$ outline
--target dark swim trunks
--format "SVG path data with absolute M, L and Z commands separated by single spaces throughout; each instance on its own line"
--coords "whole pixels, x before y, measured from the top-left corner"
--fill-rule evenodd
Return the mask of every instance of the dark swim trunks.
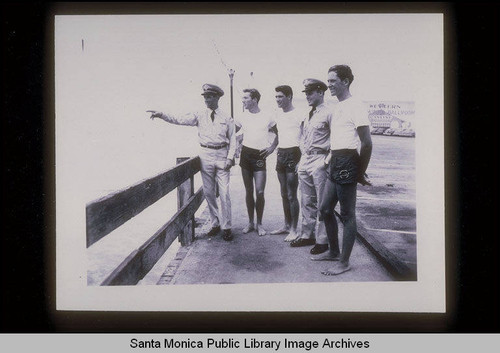
M 327 177 L 332 181 L 341 184 L 356 183 L 358 179 L 359 169 L 359 155 L 356 149 L 343 149 L 341 150 L 332 150 L 332 156 L 327 169 Z
M 266 170 L 266 159 L 260 156 L 260 150 L 249 148 L 243 145 L 240 156 L 240 162 L 239 164 L 241 168 L 246 169 L 250 171 L 259 171 Z
M 278 148 L 277 154 L 276 171 L 280 173 L 293 173 L 296 171 L 296 167 L 300 160 L 301 156 L 301 152 L 299 147 L 293 147 L 289 148 Z

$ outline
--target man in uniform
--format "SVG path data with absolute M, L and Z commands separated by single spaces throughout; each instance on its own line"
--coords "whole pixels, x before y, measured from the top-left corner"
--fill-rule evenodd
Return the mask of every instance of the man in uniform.
M 331 251 L 312 259 L 321 260 L 336 261 L 332 267 L 322 272 L 326 275 L 337 275 L 350 270 L 349 259 L 357 235 L 356 212 L 356 203 L 357 183 L 364 185 L 370 185 L 369 181 L 365 179 L 365 173 L 371 157 L 372 145 L 370 130 L 370 124 L 367 113 L 361 101 L 353 97 L 350 92 L 350 86 L 354 78 L 350 67 L 346 65 L 335 65 L 328 70 L 328 86 L 332 96 L 336 96 L 340 102 L 335 106 L 331 127 L 331 151 L 329 157 L 330 161 L 328 165 L 324 196 L 320 208 L 321 215 L 324 220 Z M 340 218 L 343 223 L 343 233 L 342 252 L 340 252 L 338 241 L 338 225 L 333 211 L 338 202 L 340 206 Z
M 147 110 L 151 115 L 151 119 L 159 118 L 167 122 L 180 125 L 197 126 L 200 146 L 199 155 L 201 162 L 201 172 L 204 195 L 209 208 L 212 228 L 207 235 L 214 236 L 218 234 L 222 226 L 224 240 L 229 241 L 233 239 L 231 228 L 231 204 L 229 191 L 230 169 L 232 165 L 236 146 L 234 119 L 222 111 L 217 104 L 224 91 L 219 87 L 212 84 L 204 84 L 202 88 L 206 107 L 204 111 L 189 113 L 181 117 L 176 117 L 172 115 L 152 110 Z M 216 191 L 217 185 L 220 198 L 221 208 L 220 213 L 216 200 Z
M 328 244 L 324 222 L 318 220 L 318 209 L 323 197 L 323 190 L 326 178 L 326 167 L 325 160 L 330 149 L 330 129 L 332 116 L 331 111 L 324 103 L 324 93 L 327 89 L 326 83 L 316 79 L 307 79 L 303 81 L 306 98 L 311 109 L 309 116 L 304 118 L 301 127 L 301 133 L 300 146 L 302 154 L 298 167 L 301 195 L 302 227 L 301 236 L 290 243 L 291 247 L 298 247 L 314 245 L 310 250 L 311 254 L 320 254 L 328 250 Z

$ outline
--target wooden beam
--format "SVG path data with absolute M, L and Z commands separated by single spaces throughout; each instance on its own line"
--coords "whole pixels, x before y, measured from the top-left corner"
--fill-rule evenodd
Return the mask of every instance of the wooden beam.
M 401 281 L 417 281 L 417 274 L 412 270 L 404 263 L 390 251 L 380 242 L 372 236 L 367 234 L 362 235 L 358 232 L 357 236 L 362 242 L 381 262 L 384 266 L 391 274 L 396 280 Z
M 203 191 L 201 187 L 176 214 L 172 218 L 172 219 L 163 226 L 145 243 L 138 249 L 134 251 L 101 283 L 102 286 L 111 285 L 135 285 L 148 273 L 182 231 L 187 223 L 189 222 L 201 204 L 204 199 Z
M 190 198 L 194 193 L 194 178 L 192 177 L 183 183 L 178 186 L 177 193 L 178 211 L 188 202 Z M 194 216 L 193 216 L 179 236 L 179 240 L 182 246 L 186 246 L 190 244 L 194 240 L 195 230 L 194 223 L 195 225 Z M 177 165 L 183 162 L 188 158 L 177 158 Z
M 132 186 L 120 191 L 113 193 L 95 201 L 89 203 L 86 207 L 86 218 L 87 248 L 141 212 L 155 202 L 173 190 L 200 170 L 201 166 L 199 157 L 194 157 L 152 178 L 144 180 Z

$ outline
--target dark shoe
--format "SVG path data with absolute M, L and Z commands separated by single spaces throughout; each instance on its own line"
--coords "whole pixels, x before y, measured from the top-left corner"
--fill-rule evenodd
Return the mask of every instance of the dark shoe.
M 220 231 L 220 226 L 215 226 L 217 227 L 213 227 L 207 234 L 208 237 L 212 237 L 217 235 Z
M 314 255 L 320 254 L 326 252 L 329 248 L 328 244 L 315 244 L 315 245 L 312 249 L 311 247 L 310 253 Z
M 233 235 L 232 234 L 231 229 L 224 229 L 223 232 L 223 239 L 226 241 L 231 241 L 233 239 Z
M 290 244 L 291 247 L 300 247 L 314 245 L 315 243 L 315 239 L 310 239 L 298 238 L 300 239 L 293 240 Z

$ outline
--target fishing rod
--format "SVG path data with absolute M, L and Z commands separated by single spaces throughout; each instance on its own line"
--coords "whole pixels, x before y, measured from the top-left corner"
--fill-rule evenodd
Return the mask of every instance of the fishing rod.
M 226 69 L 228 73 L 230 80 L 230 105 L 231 117 L 235 118 L 234 117 L 234 113 L 233 106 L 234 106 L 233 99 L 233 77 L 234 79 L 235 70 L 231 68 L 225 63 L 215 42 L 212 38 L 212 42 L 215 50 L 221 62 L 221 63 Z
M 235 71 L 232 69 L 229 70 L 230 84 L 230 99 L 231 117 L 235 118 L 234 117 L 233 106 L 233 79 Z

